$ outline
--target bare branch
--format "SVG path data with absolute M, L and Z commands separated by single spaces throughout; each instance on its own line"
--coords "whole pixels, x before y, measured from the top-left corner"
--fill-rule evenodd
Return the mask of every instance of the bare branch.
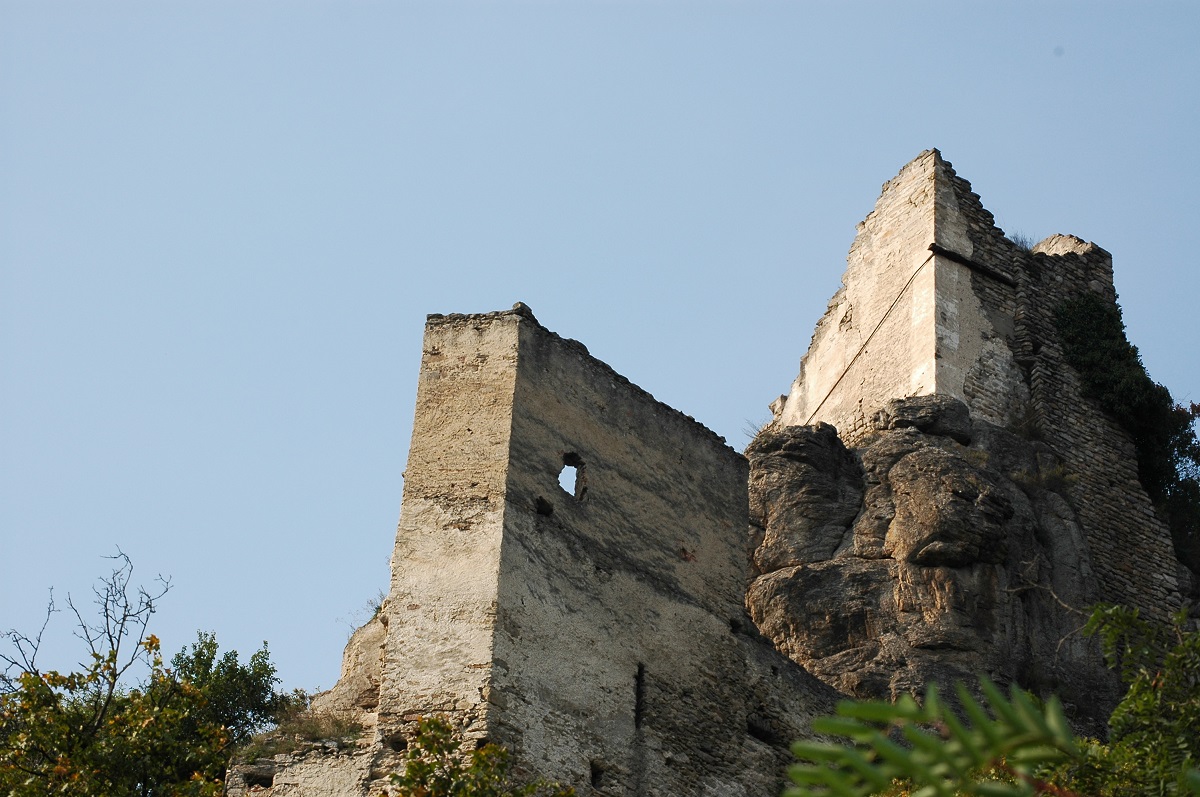
M 4 693 L 13 691 L 17 688 L 15 681 L 24 673 L 40 675 L 35 662 L 41 646 L 43 635 L 53 614 L 58 611 L 54 601 L 53 588 L 51 588 L 44 619 L 38 631 L 32 638 L 14 629 L 7 630 L 4 635 L 12 646 L 13 654 L 0 653 L 0 662 L 5 666 L 0 676 L 0 692 Z

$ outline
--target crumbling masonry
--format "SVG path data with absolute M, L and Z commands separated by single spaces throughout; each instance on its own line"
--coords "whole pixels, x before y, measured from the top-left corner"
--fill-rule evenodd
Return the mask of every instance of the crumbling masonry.
M 891 398 L 935 394 L 961 398 L 975 418 L 1004 427 L 1020 427 L 1044 441 L 1076 480 L 1066 495 L 1081 516 L 1103 600 L 1137 606 L 1145 614 L 1162 617 L 1180 602 L 1170 533 L 1158 518 L 1138 479 L 1136 454 L 1130 437 L 1082 395 L 1079 378 L 1064 361 L 1053 313 L 1065 300 L 1089 291 L 1115 303 L 1111 254 L 1074 236 L 1054 235 L 1026 251 L 1006 238 L 970 187 L 934 149 L 919 155 L 886 185 L 874 211 L 859 225 L 842 285 L 820 322 L 788 398 L 774 405 L 780 425 L 805 425 L 825 421 L 835 426 L 847 442 L 856 443 L 869 428 L 873 417 Z
M 506 744 L 522 772 L 570 783 L 582 795 L 765 795 L 778 793 L 788 740 L 807 735 L 810 718 L 829 712 L 837 695 L 917 691 L 925 681 L 976 673 L 1044 688 L 1107 695 L 1094 650 L 1077 641 L 1060 650 L 1049 643 L 1067 626 L 1058 599 L 1123 601 L 1158 617 L 1179 603 L 1177 568 L 1168 535 L 1138 483 L 1133 445 L 1120 429 L 1080 396 L 1079 380 L 1063 359 L 1052 315 L 1061 301 L 1088 291 L 1115 301 L 1109 253 L 1072 237 L 1054 236 L 1027 252 L 1006 239 L 966 184 L 934 150 L 923 153 L 888 183 L 851 249 L 844 283 L 818 326 L 791 393 L 774 403 L 775 419 L 742 456 L 691 418 L 658 402 L 572 342 L 543 328 L 524 304 L 496 314 L 429 316 L 389 594 L 377 616 L 351 637 L 338 685 L 313 707 L 354 719 L 365 729 L 356 745 L 313 745 L 232 770 L 228 793 L 342 797 L 386 794 L 417 716 L 447 714 L 469 739 Z M 1087 682 L 1055 681 L 1068 669 Z

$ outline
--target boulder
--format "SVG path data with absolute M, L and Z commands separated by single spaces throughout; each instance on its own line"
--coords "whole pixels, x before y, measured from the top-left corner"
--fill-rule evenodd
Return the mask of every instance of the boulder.
M 764 529 L 753 558 L 759 572 L 747 592 L 747 607 L 758 628 L 784 654 L 839 691 L 858 698 L 894 698 L 903 693 L 921 694 L 928 684 L 977 683 L 981 674 L 1003 684 L 1014 682 L 1043 695 L 1053 692 L 1063 697 L 1080 731 L 1103 734 L 1104 722 L 1118 696 L 1116 680 L 1105 666 L 1095 641 L 1078 636 L 1083 610 L 1097 599 L 1089 552 L 1078 519 L 1064 494 L 1070 481 L 1044 445 L 968 416 L 962 402 L 942 396 L 895 400 L 876 416 L 878 430 L 852 451 L 843 445 L 831 426 L 767 428 L 749 445 L 751 514 Z
M 872 422 L 875 429 L 880 430 L 914 428 L 931 435 L 946 436 L 964 444 L 971 443 L 972 429 L 968 408 L 964 402 L 950 396 L 940 395 L 924 395 L 891 400 L 873 416 Z

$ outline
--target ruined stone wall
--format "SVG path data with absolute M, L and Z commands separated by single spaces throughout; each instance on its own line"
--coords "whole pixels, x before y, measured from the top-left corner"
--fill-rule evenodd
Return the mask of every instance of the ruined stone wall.
M 1179 604 L 1174 555 L 1169 535 L 1137 479 L 1136 456 L 1129 436 L 1081 394 L 1079 379 L 1063 359 L 1054 322 L 1055 310 L 1066 300 L 1090 290 L 1114 302 L 1111 258 L 1100 248 L 1066 236 L 1053 236 L 1029 254 L 1005 237 L 966 180 L 959 177 L 935 149 L 921 154 L 885 186 L 874 212 L 863 223 L 850 253 L 844 284 L 820 322 L 787 401 L 776 409 L 776 424 L 784 426 L 829 422 L 849 444 L 859 443 L 872 427 L 871 418 L 892 399 L 931 393 L 962 399 L 974 419 L 1040 436 L 1061 459 L 1100 580 L 1102 599 L 1138 606 L 1149 615 L 1161 615 Z M 908 326 L 889 318 L 865 345 L 847 319 L 857 320 L 864 309 L 883 306 L 914 321 Z M 897 283 L 906 274 L 918 275 L 898 301 Z M 931 290 L 919 289 L 927 272 Z
M 783 425 L 806 425 L 826 420 L 851 438 L 867 428 L 871 413 L 895 395 L 918 395 L 933 392 L 935 385 L 934 289 L 935 269 L 928 246 L 934 235 L 934 200 L 936 160 L 930 152 L 910 163 L 886 185 L 874 211 L 860 225 L 848 257 L 842 288 L 835 294 L 813 335 L 812 342 L 782 410 Z
M 985 209 L 967 181 L 956 175 L 948 163 L 938 157 L 936 222 L 934 244 L 939 253 L 935 313 L 938 320 L 937 373 L 936 393 L 962 399 L 976 419 L 1003 426 L 1011 425 L 1024 414 L 1029 394 L 1011 347 L 1011 343 L 1018 306 L 1016 269 L 1013 263 L 1020 250 L 995 226 L 994 217 Z
M 1055 321 L 1055 310 L 1069 299 L 1090 292 L 1116 302 L 1111 255 L 1100 247 L 1071 236 L 1054 235 L 1038 244 L 1024 260 L 1015 347 L 1030 384 L 1032 431 L 1055 449 L 1073 478 L 1068 494 L 1085 527 L 1104 600 L 1136 606 L 1147 616 L 1164 618 L 1180 604 L 1174 552 L 1169 530 L 1159 519 L 1139 479 L 1136 450 L 1130 436 L 1091 401 L 1083 398 L 1080 377 L 1065 361 Z
M 849 254 L 843 284 L 818 325 L 797 377 L 779 414 L 783 426 L 831 422 L 846 440 L 855 441 L 871 428 L 871 417 L 891 399 L 937 393 L 963 399 L 980 419 L 1006 424 L 1023 400 L 1020 375 L 1006 342 L 1015 308 L 1016 284 L 1010 269 L 1015 246 L 1004 237 L 965 180 L 958 178 L 936 150 L 929 150 L 911 162 L 885 186 L 873 212 L 861 223 Z
M 705 427 L 634 386 L 575 342 L 550 333 L 520 304 L 511 311 L 469 316 L 431 316 L 427 326 L 413 433 L 389 594 L 379 615 L 352 637 L 339 685 L 313 702 L 316 708 L 357 718 L 368 730 L 355 750 L 317 748 L 238 768 L 230 775 L 231 795 L 273 781 L 269 794 L 330 797 L 382 795 L 418 715 L 447 714 L 470 738 L 501 743 L 511 750 L 518 770 L 603 795 L 774 795 L 780 791 L 789 742 L 808 734 L 809 719 L 832 711 L 836 694 L 774 649 L 754 628 L 743 603 L 750 576 L 746 460 Z M 577 477 L 569 492 L 558 481 L 563 470 Z
M 1097 573 L 1100 599 L 1139 607 L 1145 615 L 1164 617 L 1180 604 L 1170 532 L 1157 516 L 1138 479 L 1136 455 L 1131 438 L 1093 402 L 1083 398 L 1079 377 L 1065 361 L 1053 317 L 1065 301 L 1091 291 L 1114 303 L 1112 256 L 1099 247 L 1070 236 L 1051 236 L 1027 254 L 1005 237 L 969 185 L 946 165 L 946 200 L 937 203 L 937 243 L 969 263 L 946 263 L 966 279 L 955 297 L 944 296 L 939 265 L 937 314 L 959 317 L 958 355 L 939 338 L 937 393 L 964 399 L 974 418 L 1024 430 L 1049 444 L 1070 476 L 1070 498 L 1083 524 Z
M 780 767 L 768 738 L 777 745 L 800 733 L 800 717 L 786 715 L 779 700 L 757 700 L 750 690 L 743 601 L 748 577 L 746 460 L 695 421 L 658 402 L 585 353 L 580 344 L 564 341 L 528 319 L 521 324 L 499 593 L 490 737 L 511 747 L 530 769 L 565 782 L 611 794 L 705 794 L 747 789 L 761 793 L 775 792 Z M 579 479 L 571 495 L 558 485 L 558 472 L 573 464 Z
M 387 630 L 378 717 L 384 734 L 393 733 L 416 714 L 467 712 L 459 721 L 465 725 L 482 720 L 478 713 L 490 680 L 510 443 L 511 411 L 515 381 L 519 318 L 510 314 L 485 317 L 431 316 L 426 327 L 411 446 L 405 476 L 401 516 L 392 561 L 392 583 L 382 611 Z
M 756 510 L 748 515 L 747 462 L 710 431 L 631 384 L 576 343 L 545 330 L 523 304 L 498 314 L 429 316 L 390 592 L 378 616 L 351 638 L 338 687 L 314 701 L 315 708 L 359 720 L 366 731 L 356 746 L 318 745 L 232 770 L 229 793 L 305 797 L 382 796 L 418 715 L 447 714 L 469 738 L 508 745 L 520 770 L 603 795 L 765 795 L 778 793 L 787 742 L 807 734 L 810 718 L 830 712 L 835 693 L 777 651 L 775 646 L 840 688 L 863 697 L 920 691 L 928 681 L 983 673 L 1102 704 L 1108 689 L 1094 648 L 1066 637 L 1076 626 L 1057 601 L 1084 605 L 1099 597 L 1161 616 L 1179 601 L 1171 539 L 1137 480 L 1136 454 L 1128 436 L 1081 394 L 1079 378 L 1063 359 L 1053 315 L 1064 300 L 1091 291 L 1114 301 L 1111 257 L 1093 244 L 1057 235 L 1027 253 L 1006 238 L 965 181 L 932 149 L 902 169 L 858 231 L 842 286 L 819 323 L 792 390 L 752 449 Z M 576 481 L 560 487 L 564 468 Z

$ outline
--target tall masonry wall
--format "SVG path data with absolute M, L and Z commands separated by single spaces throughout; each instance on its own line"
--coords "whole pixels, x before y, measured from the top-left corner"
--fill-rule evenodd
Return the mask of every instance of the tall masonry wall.
M 869 415 L 898 394 L 922 395 L 935 392 L 935 349 L 933 303 L 935 275 L 927 245 L 935 236 L 933 158 L 917 158 L 885 186 L 874 210 L 860 225 L 849 255 L 841 289 L 834 295 L 818 325 L 782 412 L 783 425 L 809 425 L 826 420 L 845 435 L 857 436 L 868 428 Z
M 1014 335 L 1014 348 L 1031 391 L 1030 415 L 1041 438 L 1053 448 L 1075 480 L 1068 485 L 1069 497 L 1085 528 L 1103 600 L 1139 607 L 1144 615 L 1163 619 L 1180 604 L 1177 566 L 1169 530 L 1158 517 L 1139 479 L 1136 448 L 1130 436 L 1092 402 L 1083 398 L 1080 377 L 1065 361 L 1055 322 L 1055 310 L 1068 299 L 1092 291 L 1115 303 L 1111 255 L 1100 247 L 1071 236 L 1055 235 L 1039 243 L 1020 263 L 1019 313 Z
M 819 324 L 789 395 L 776 405 L 776 422 L 787 426 L 831 422 L 850 445 L 872 431 L 874 415 L 891 399 L 928 394 L 950 395 L 965 401 L 973 418 L 1041 437 L 1071 475 L 1070 497 L 1086 533 L 1102 599 L 1139 607 L 1146 615 L 1163 616 L 1180 602 L 1171 539 L 1138 481 L 1136 458 L 1131 438 L 1082 393 L 1079 379 L 1063 357 L 1054 320 L 1056 309 L 1067 299 L 1091 291 L 1115 303 L 1111 256 L 1099 247 L 1069 236 L 1053 236 L 1028 252 L 1006 238 L 967 181 L 957 175 L 936 149 L 920 154 L 886 185 L 874 210 L 859 227 L 842 285 Z
M 934 394 L 952 395 L 965 401 L 976 416 L 1002 424 L 1009 422 L 1025 397 L 1014 359 L 1004 340 L 1011 332 L 1017 286 L 1009 264 L 1016 247 L 996 229 L 991 216 L 935 149 L 927 151 L 908 164 L 885 186 L 875 208 L 861 224 L 849 254 L 843 284 L 818 323 L 797 378 L 779 412 L 783 425 L 810 425 L 824 420 L 838 428 L 842 438 L 852 442 L 871 429 L 871 417 L 892 398 Z
M 532 770 L 579 787 L 609 794 L 774 794 L 780 789 L 780 749 L 802 734 L 813 707 L 815 682 L 754 635 L 743 605 L 749 574 L 747 462 L 708 429 L 651 397 L 588 354 L 581 344 L 563 340 L 520 313 L 499 316 L 493 323 L 517 325 L 519 339 L 491 690 L 495 702 L 489 715 L 488 736 L 511 747 Z M 576 472 L 575 492 L 568 494 L 558 483 L 559 472 L 572 465 Z
M 338 686 L 313 703 L 316 708 L 350 715 L 370 732 L 356 750 L 313 750 L 231 774 L 231 796 L 248 793 L 251 783 L 271 784 L 268 794 L 328 797 L 384 795 L 418 716 L 447 715 L 470 739 L 495 741 L 511 749 L 518 771 L 564 782 L 584 793 L 606 795 L 778 795 L 790 741 L 809 735 L 809 719 L 832 711 L 837 694 L 782 655 L 757 633 L 744 607 L 751 553 L 746 460 L 701 424 L 660 402 L 587 353 L 585 347 L 544 329 L 523 304 L 508 312 L 428 317 L 413 432 L 393 561 L 391 589 L 378 616 L 351 638 Z M 575 477 L 570 493 L 559 483 L 562 471 Z

